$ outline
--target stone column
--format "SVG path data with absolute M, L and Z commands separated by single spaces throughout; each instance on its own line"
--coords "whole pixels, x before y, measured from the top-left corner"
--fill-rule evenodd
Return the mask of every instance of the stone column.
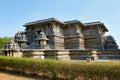
M 94 60 L 98 60 L 97 50 L 93 50 L 92 49 L 91 54 Z

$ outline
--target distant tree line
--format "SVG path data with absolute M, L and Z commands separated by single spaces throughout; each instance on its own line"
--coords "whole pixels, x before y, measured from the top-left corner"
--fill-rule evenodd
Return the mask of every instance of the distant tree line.
M 0 49 L 2 49 L 4 45 L 10 41 L 10 40 L 14 38 L 10 37 L 0 37 Z

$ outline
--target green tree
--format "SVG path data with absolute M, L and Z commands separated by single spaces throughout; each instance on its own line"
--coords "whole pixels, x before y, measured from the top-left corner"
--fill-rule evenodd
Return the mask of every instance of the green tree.
M 0 37 L 0 49 L 3 49 L 1 48 L 13 38 L 10 37 Z

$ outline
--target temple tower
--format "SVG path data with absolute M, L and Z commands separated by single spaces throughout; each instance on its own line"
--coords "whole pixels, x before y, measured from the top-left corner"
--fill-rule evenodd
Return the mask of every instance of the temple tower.
M 37 43 L 38 44 L 40 45 L 40 49 L 49 49 L 49 47 L 47 43 L 48 40 L 44 32 L 42 30 L 38 35 L 36 39 L 35 40 Z
M 8 56 L 21 57 L 22 55 L 21 51 L 20 53 L 20 48 L 18 44 L 13 40 L 12 40 L 4 46 L 2 50 L 5 55 Z
M 19 31 L 15 36 L 15 40 L 18 44 L 20 47 L 21 48 L 25 48 L 27 46 L 27 42 L 26 35 L 25 34 L 21 34 Z
M 105 36 L 104 47 L 105 50 L 117 50 L 118 48 L 118 46 L 113 36 L 109 35 L 107 36 Z

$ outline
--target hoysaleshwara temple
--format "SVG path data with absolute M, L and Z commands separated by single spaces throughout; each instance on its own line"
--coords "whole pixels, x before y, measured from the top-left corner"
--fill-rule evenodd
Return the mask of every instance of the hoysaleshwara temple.
M 21 31 L 16 33 L 15 35 L 15 39 L 13 40 L 12 40 L 3 47 L 2 51 L 6 56 L 10 56 L 21 57 L 24 55 L 28 55 L 29 57 L 38 58 L 43 58 L 41 59 L 47 58 L 66 59 L 84 59 L 88 58 L 95 59 L 120 59 L 120 52 L 118 48 L 118 46 L 115 40 L 111 35 L 105 36 L 105 33 L 109 31 L 108 30 L 105 25 L 101 22 L 99 21 L 95 22 L 83 23 L 82 22 L 78 20 L 74 20 L 68 21 L 63 22 L 57 19 L 53 18 L 50 18 L 46 19 L 30 22 L 23 25 L 25 27 L 25 31 Z

